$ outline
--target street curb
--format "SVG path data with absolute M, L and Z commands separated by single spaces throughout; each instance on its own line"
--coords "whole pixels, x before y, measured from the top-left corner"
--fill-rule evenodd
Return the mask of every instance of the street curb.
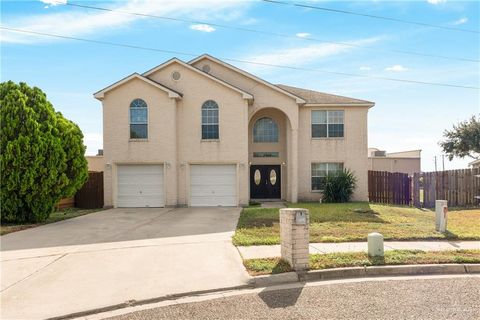
M 456 274 L 473 274 L 480 273 L 480 264 L 427 264 L 423 265 L 402 265 L 380 266 L 352 267 L 340 268 L 321 270 L 313 270 L 302 273 L 291 272 L 279 274 L 258 276 L 254 277 L 252 282 L 255 287 L 265 287 L 289 283 L 328 280 L 347 278 L 356 278 L 384 276 L 400 276 L 423 275 Z
M 49 318 L 46 320 L 58 320 L 71 319 L 112 311 L 129 307 L 144 305 L 149 304 L 156 303 L 169 300 L 174 300 L 185 297 L 198 296 L 219 292 L 223 292 L 232 290 L 249 289 L 253 289 L 253 281 L 250 279 L 249 284 L 236 286 L 213 289 L 189 292 L 167 295 L 149 299 L 137 300 L 131 300 L 126 302 L 108 306 L 104 307 L 87 310 L 68 314 Z

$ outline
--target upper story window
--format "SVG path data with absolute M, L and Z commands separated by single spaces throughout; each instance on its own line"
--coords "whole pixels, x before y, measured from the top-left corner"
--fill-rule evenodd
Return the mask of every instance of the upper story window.
M 204 140 L 215 139 L 219 139 L 219 118 L 218 114 L 219 114 L 218 106 L 216 102 L 211 100 L 207 100 L 202 106 L 202 139 Z
M 315 110 L 311 112 L 312 138 L 325 138 L 340 137 L 344 137 L 344 110 Z
M 147 105 L 145 101 L 141 99 L 136 99 L 131 102 L 130 107 L 130 139 L 148 139 L 148 109 Z
M 273 119 L 265 117 L 256 121 L 254 125 L 253 132 L 253 141 L 256 143 L 274 143 L 278 142 L 279 131 L 277 123 Z

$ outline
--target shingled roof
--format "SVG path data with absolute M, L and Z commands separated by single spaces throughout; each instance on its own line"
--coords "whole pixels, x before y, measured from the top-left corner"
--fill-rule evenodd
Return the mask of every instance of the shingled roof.
M 276 85 L 276 86 L 288 92 L 305 100 L 307 104 L 334 104 L 357 105 L 368 105 L 373 106 L 374 102 L 347 97 L 336 95 L 324 93 L 316 91 L 310 90 L 279 84 Z

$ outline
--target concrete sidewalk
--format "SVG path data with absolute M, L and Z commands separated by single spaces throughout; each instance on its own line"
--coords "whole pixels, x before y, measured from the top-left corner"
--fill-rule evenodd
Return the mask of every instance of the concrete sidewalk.
M 480 250 L 480 241 L 384 241 L 385 250 L 407 249 L 410 250 L 437 251 L 449 250 L 472 249 Z M 310 254 L 322 254 L 338 252 L 358 252 L 367 251 L 367 242 L 346 242 L 344 243 L 310 243 L 309 250 Z M 267 258 L 280 256 L 280 245 L 261 245 L 259 246 L 251 246 L 237 247 L 243 259 Z

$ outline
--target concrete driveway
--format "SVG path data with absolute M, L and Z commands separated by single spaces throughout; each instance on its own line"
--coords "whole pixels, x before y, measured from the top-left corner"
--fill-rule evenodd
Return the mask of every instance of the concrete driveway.
M 247 285 L 249 278 L 243 267 L 241 259 L 231 240 L 241 209 L 235 208 L 208 208 L 152 209 L 111 209 L 64 221 L 6 235 L 1 237 L 1 285 L 2 319 L 18 319 L 49 318 L 122 303 L 132 300 L 143 300 L 174 294 Z

